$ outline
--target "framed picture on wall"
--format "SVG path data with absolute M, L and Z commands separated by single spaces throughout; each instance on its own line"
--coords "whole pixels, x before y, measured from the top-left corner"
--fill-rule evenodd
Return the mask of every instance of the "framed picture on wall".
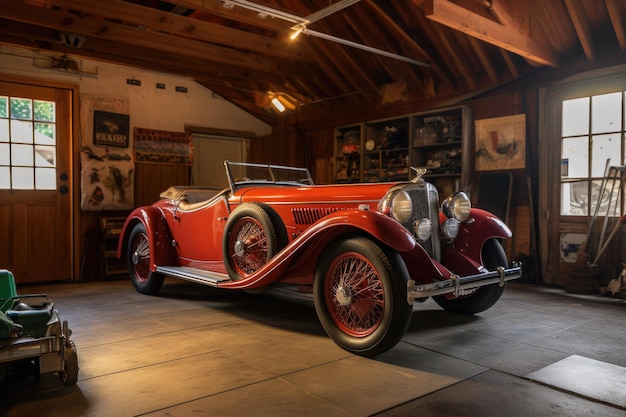
M 191 166 L 193 161 L 193 150 L 192 137 L 190 133 L 180 132 L 174 132 L 150 129 L 140 128 L 136 127 L 134 130 L 134 141 L 135 163 L 147 163 L 170 164 Z
M 475 121 L 476 137 L 476 171 L 497 170 L 504 170 L 521 169 L 525 168 L 526 142 L 526 114 L 519 114 L 508 116 L 478 120 Z
M 129 115 L 100 111 L 96 110 L 93 117 L 94 123 L 94 144 L 100 146 L 129 147 Z

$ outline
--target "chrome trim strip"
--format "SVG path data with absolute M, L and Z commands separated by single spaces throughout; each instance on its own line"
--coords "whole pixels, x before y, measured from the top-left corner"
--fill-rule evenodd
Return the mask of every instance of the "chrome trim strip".
M 229 281 L 230 277 L 226 274 L 206 271 L 194 268 L 175 266 L 156 266 L 156 272 L 165 274 L 170 276 L 187 280 L 194 282 L 217 287 L 220 282 Z
M 295 202 L 291 201 L 270 201 L 265 204 L 272 205 L 323 205 L 327 204 L 331 205 L 346 204 L 374 204 L 378 205 L 379 200 L 348 200 L 326 201 L 316 201 L 299 201 Z M 344 208 L 347 210 L 358 209 L 358 206 L 353 208 Z

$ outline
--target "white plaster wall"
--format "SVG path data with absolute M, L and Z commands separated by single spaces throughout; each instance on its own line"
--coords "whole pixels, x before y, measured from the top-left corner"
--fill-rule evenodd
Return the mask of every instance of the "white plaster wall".
M 34 60 L 45 60 L 47 55 L 20 48 L 0 46 L 0 73 L 79 84 L 80 94 L 97 95 L 128 98 L 130 109 L 130 130 L 135 127 L 182 132 L 187 124 L 219 129 L 226 129 L 253 132 L 259 136 L 271 134 L 271 127 L 238 107 L 223 99 L 191 79 L 100 62 L 74 58 L 79 63 L 82 70 L 91 73 L 98 72 L 96 77 L 85 76 L 81 77 L 55 70 L 36 68 L 33 64 Z M 128 85 L 126 80 L 134 78 L 141 81 L 141 86 Z M 175 86 L 187 87 L 187 93 L 175 92 Z M 165 90 L 155 88 L 157 83 L 165 84 Z

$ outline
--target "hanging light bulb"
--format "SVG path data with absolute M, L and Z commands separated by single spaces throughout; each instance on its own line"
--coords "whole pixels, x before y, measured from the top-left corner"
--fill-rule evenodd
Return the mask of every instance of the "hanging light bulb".
M 295 40 L 305 29 L 306 27 L 301 25 L 297 25 L 297 26 L 292 27 L 293 32 L 292 33 L 290 36 L 290 38 L 291 40 Z
M 280 113 L 284 112 L 286 108 L 285 107 L 278 98 L 279 97 L 273 97 L 271 100 L 271 102 Z

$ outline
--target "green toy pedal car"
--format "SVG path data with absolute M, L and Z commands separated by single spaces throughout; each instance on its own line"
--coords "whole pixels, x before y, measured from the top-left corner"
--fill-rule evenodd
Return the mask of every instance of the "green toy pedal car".
M 30 361 L 36 365 L 36 376 L 38 380 L 41 374 L 54 373 L 58 374 L 64 385 L 69 386 L 76 384 L 78 377 L 78 363 L 77 354 L 74 342 L 70 340 L 71 331 L 68 327 L 67 321 L 61 322 L 58 312 L 46 294 L 17 295 L 14 276 L 9 270 L 0 269 L 0 382 L 4 380 L 11 369 L 11 365 L 19 362 Z

